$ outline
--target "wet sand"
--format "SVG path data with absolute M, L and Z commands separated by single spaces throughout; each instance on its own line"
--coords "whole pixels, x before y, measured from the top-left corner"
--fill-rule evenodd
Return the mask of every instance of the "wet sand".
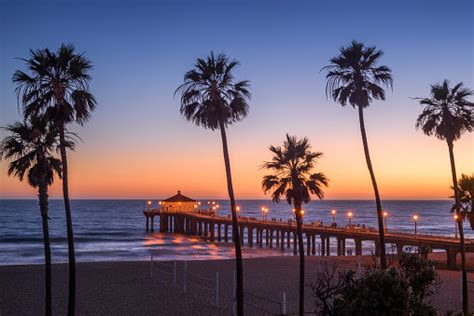
M 232 313 L 232 289 L 234 264 L 234 260 L 187 261 L 187 293 L 184 295 L 184 261 L 176 261 L 176 287 L 173 287 L 173 278 L 170 274 L 173 270 L 173 262 L 154 262 L 152 267 L 150 262 L 111 262 L 79 263 L 77 267 L 77 315 L 223 315 Z M 298 257 L 268 257 L 244 259 L 244 278 L 246 311 L 248 315 L 276 314 L 281 312 L 281 307 L 284 291 L 287 297 L 287 313 L 297 312 L 298 285 Z M 0 266 L 0 315 L 35 315 L 43 313 L 43 268 L 40 264 L 27 266 Z M 460 309 L 460 275 L 458 271 L 438 270 L 442 282 L 438 292 L 430 299 L 443 312 Z M 355 257 L 332 257 L 328 258 L 306 257 L 306 282 L 311 283 L 315 278 L 317 271 L 337 265 L 340 269 L 359 268 Z M 54 314 L 59 315 L 65 314 L 67 302 L 67 264 L 58 264 L 53 266 L 53 302 Z M 314 311 L 313 302 L 309 288 L 306 289 L 306 311 Z M 219 306 L 215 306 L 215 284 L 216 272 L 219 272 Z M 474 273 L 470 272 L 468 277 L 471 282 L 470 305 L 474 307 Z M 364 257 L 362 265 L 369 264 L 374 260 L 370 257 Z M 469 256 L 469 264 L 474 264 L 473 256 Z M 433 256 L 444 258 L 441 253 Z

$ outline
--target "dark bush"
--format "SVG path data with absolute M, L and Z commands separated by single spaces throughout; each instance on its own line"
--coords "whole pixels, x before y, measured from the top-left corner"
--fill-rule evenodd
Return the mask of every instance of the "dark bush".
M 437 315 L 436 309 L 424 301 L 426 297 L 434 293 L 439 282 L 433 262 L 426 259 L 421 254 L 403 254 L 400 261 L 400 269 L 390 268 L 389 270 L 371 269 L 358 277 L 353 270 L 337 272 L 337 268 L 327 269 L 318 275 L 317 281 L 310 285 L 315 304 L 315 311 L 317 315 L 388 315 Z

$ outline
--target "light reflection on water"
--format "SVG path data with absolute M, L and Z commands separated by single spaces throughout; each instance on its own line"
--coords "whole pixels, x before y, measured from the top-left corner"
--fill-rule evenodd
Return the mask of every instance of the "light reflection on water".
M 149 253 L 153 252 L 154 260 L 192 259 L 193 260 L 216 259 L 233 259 L 235 253 L 233 243 L 217 242 L 207 242 L 200 238 L 186 236 L 168 233 L 153 232 L 148 234 L 143 241 L 144 245 Z M 264 256 L 278 256 L 290 253 L 289 252 L 281 253 L 278 249 L 273 250 L 266 248 L 252 248 L 243 246 L 243 254 L 244 258 Z

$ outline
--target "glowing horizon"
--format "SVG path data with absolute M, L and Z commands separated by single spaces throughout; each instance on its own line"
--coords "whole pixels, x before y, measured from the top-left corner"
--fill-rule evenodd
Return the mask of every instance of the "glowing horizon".
M 447 199 L 450 195 L 451 176 L 447 144 L 414 129 L 415 121 L 422 108 L 413 97 L 429 95 L 429 85 L 448 78 L 453 84 L 462 81 L 473 90 L 472 68 L 473 30 L 469 23 L 472 3 L 460 0 L 453 5 L 435 1 L 429 3 L 389 3 L 383 8 L 363 8 L 347 2 L 292 5 L 284 2 L 270 10 L 263 4 L 216 3 L 211 12 L 203 12 L 196 4 L 184 2 L 134 6 L 132 2 L 110 7 L 105 4 L 21 4 L 10 3 L 0 12 L 2 27 L 14 31 L 1 33 L 0 39 L 5 44 L 0 55 L 1 127 L 20 119 L 11 77 L 16 69 L 26 69 L 18 57 L 27 57 L 29 48 L 56 48 L 63 42 L 71 42 L 93 62 L 91 90 L 98 100 L 98 107 L 84 127 L 72 126 L 85 142 L 77 144 L 77 151 L 69 153 L 70 198 L 161 199 L 172 195 L 178 190 L 197 199 L 227 199 L 227 191 L 220 135 L 193 125 L 180 117 L 178 100 L 173 98 L 173 92 L 197 58 L 206 56 L 210 51 L 223 52 L 241 62 L 236 72 L 237 80 L 251 80 L 250 116 L 228 129 L 234 187 L 237 199 L 271 198 L 262 192 L 260 184 L 265 171 L 259 168 L 263 161 L 272 159 L 267 146 L 281 144 L 286 133 L 300 137 L 308 137 L 315 150 L 325 153 L 315 171 L 324 172 L 331 182 L 326 192 L 326 199 L 374 199 L 363 151 L 356 111 L 326 99 L 324 74 L 318 72 L 340 48 L 355 38 L 384 50 L 382 62 L 393 69 L 395 89 L 387 91 L 387 101 L 374 103 L 364 112 L 372 160 L 382 199 Z M 7 176 L 5 162 L 0 163 L 0 198 L 34 198 L 38 193 L 25 182 Z M 474 135 L 466 133 L 454 147 L 458 174 L 473 174 Z M 190 19 L 199 13 L 204 21 L 207 14 L 226 12 L 233 4 L 231 16 L 214 15 L 226 26 L 215 30 L 215 24 L 204 23 L 190 33 Z M 87 14 L 89 24 L 71 24 L 66 30 L 58 26 L 69 20 L 66 13 L 72 6 L 78 15 Z M 360 15 L 359 24 L 353 24 L 349 14 L 342 14 L 340 24 L 334 23 L 331 15 L 342 8 Z M 57 179 L 50 189 L 50 198 L 61 198 L 61 183 Z M 446 34 L 441 47 L 436 34 Z M 52 21 L 40 29 L 36 25 L 45 20 Z M 1 139 L 7 134 L 0 130 Z M 204 36 L 212 32 L 212 39 Z

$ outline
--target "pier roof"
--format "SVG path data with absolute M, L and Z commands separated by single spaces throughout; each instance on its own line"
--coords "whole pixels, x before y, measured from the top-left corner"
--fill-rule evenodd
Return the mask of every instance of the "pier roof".
M 181 191 L 178 191 L 177 194 L 171 197 L 164 200 L 162 201 L 165 202 L 195 202 L 197 201 L 181 194 Z

